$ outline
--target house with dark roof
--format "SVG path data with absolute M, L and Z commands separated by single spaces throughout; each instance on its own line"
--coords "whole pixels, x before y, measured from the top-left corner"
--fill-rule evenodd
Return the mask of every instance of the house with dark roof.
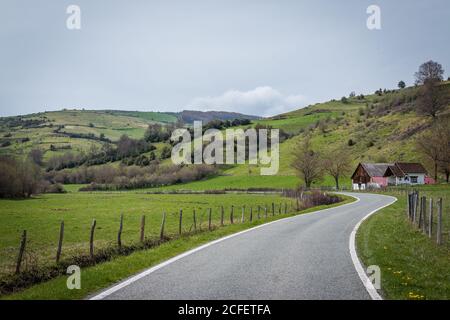
M 381 188 L 390 185 L 404 185 L 431 184 L 435 182 L 428 177 L 426 169 L 419 163 L 412 163 L 396 162 L 394 163 L 359 163 L 351 178 L 352 180 L 352 186 L 353 190 L 364 190 L 368 188 Z
M 393 165 L 388 167 L 384 175 L 388 180 L 388 185 L 398 185 L 409 184 L 413 185 L 420 184 L 427 184 L 427 172 L 423 165 L 419 163 L 403 163 L 397 162 Z

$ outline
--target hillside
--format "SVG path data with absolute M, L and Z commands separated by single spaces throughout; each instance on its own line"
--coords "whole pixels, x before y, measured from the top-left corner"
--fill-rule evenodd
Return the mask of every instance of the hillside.
M 179 186 L 170 186 L 163 189 L 177 189 L 181 188 L 198 190 L 236 188 L 285 188 L 297 186 L 300 182 L 291 166 L 293 159 L 292 153 L 298 143 L 308 135 L 312 136 L 313 147 L 325 155 L 337 147 L 346 149 L 352 161 L 352 166 L 356 168 L 357 162 L 372 162 L 415 161 L 422 162 L 432 172 L 432 165 L 416 152 L 416 138 L 427 131 L 432 121 L 431 117 L 422 115 L 417 112 L 416 101 L 418 88 L 413 87 L 402 90 L 349 98 L 346 104 L 340 100 L 336 100 L 320 103 L 267 119 L 255 120 L 251 123 L 282 129 L 293 136 L 280 144 L 280 169 L 277 176 L 260 176 L 259 169 L 254 166 L 244 165 L 237 165 L 225 171 L 222 176 L 205 181 L 201 181 Z M 323 181 L 318 182 L 318 185 L 333 186 L 334 183 L 330 176 L 325 176 Z M 450 103 L 441 116 L 450 123 Z M 442 88 L 448 96 L 450 92 L 450 82 L 442 82 Z M 349 187 L 350 183 L 349 177 L 342 177 L 341 185 Z
M 280 169 L 277 176 L 271 177 L 260 177 L 258 167 L 246 165 L 238 165 L 225 171 L 223 176 L 207 181 L 201 181 L 177 188 L 182 188 L 202 190 L 206 189 L 268 187 L 282 188 L 287 187 L 294 187 L 300 182 L 291 166 L 293 159 L 292 153 L 298 143 L 304 139 L 307 135 L 311 136 L 313 147 L 323 154 L 328 154 L 338 147 L 343 148 L 349 153 L 354 168 L 360 162 L 392 162 L 396 161 L 415 162 L 422 162 L 431 174 L 433 166 L 416 151 L 416 138 L 427 131 L 432 122 L 431 117 L 419 114 L 416 107 L 417 88 L 413 87 L 405 89 L 388 91 L 384 93 L 351 97 L 345 104 L 340 100 L 334 100 L 324 103 L 320 103 L 267 119 L 253 121 L 253 125 L 260 124 L 282 129 L 293 136 L 280 144 Z M 450 124 L 450 103 L 447 102 L 447 109 L 439 116 Z M 328 175 L 317 185 L 334 186 L 333 180 Z M 441 85 L 448 98 L 450 94 L 450 82 L 446 81 Z M 343 177 L 340 184 L 349 187 L 351 182 L 348 177 Z M 168 189 L 177 189 L 175 185 Z
M 181 120 L 188 124 L 195 120 L 209 121 L 213 119 L 226 120 L 245 117 L 253 119 L 251 126 L 260 125 L 281 129 L 288 134 L 289 138 L 280 144 L 280 169 L 276 177 L 261 177 L 259 169 L 254 166 L 244 165 L 236 165 L 223 171 L 220 177 L 183 185 L 164 187 L 170 189 L 182 188 L 199 190 L 212 189 L 265 187 L 294 187 L 300 182 L 291 166 L 296 145 L 306 137 L 310 136 L 314 148 L 323 154 L 328 154 L 338 147 L 345 150 L 350 156 L 353 167 L 359 162 L 375 162 L 414 161 L 423 162 L 431 172 L 432 168 L 416 151 L 416 138 L 427 131 L 432 121 L 431 117 L 422 115 L 416 111 L 417 87 L 410 88 L 380 92 L 376 94 L 352 96 L 346 99 L 334 100 L 317 104 L 266 119 L 261 119 L 236 113 L 216 112 L 183 111 L 178 113 L 141 112 L 102 110 L 104 111 L 67 110 L 0 119 L 1 154 L 26 154 L 33 148 L 37 147 L 44 151 L 44 161 L 67 152 L 75 153 L 88 151 L 95 146 L 99 148 L 104 144 L 116 141 L 123 133 L 134 139 L 142 138 L 148 125 L 152 123 L 157 123 L 163 126 Z M 450 97 L 450 82 L 442 82 L 441 89 Z M 171 147 L 166 143 L 160 142 L 154 144 L 159 155 L 164 146 Z M 333 182 L 330 176 L 317 184 L 333 186 Z M 450 122 L 448 105 L 446 110 L 439 116 Z M 350 186 L 348 177 L 342 177 L 342 185 Z M 171 163 L 169 158 L 162 163 Z
M 86 110 L 68 110 L 45 112 L 21 116 L 7 117 L 0 118 L 0 154 L 24 155 L 34 148 L 39 148 L 44 151 L 44 159 L 48 159 L 53 156 L 60 155 L 68 151 L 75 153 L 87 152 L 94 147 L 100 148 L 104 143 L 117 141 L 124 134 L 135 139 L 142 138 L 149 124 L 156 123 L 163 125 L 174 123 L 180 120 L 188 124 L 196 120 L 207 121 L 215 119 L 221 120 L 238 119 L 255 119 L 259 117 L 229 112 L 214 112 L 184 111 L 177 113 L 127 111 L 113 110 Z

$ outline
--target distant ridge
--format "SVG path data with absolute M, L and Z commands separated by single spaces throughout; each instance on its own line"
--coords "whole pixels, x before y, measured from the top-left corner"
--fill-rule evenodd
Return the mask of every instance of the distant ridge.
M 194 121 L 199 121 L 208 122 L 214 120 L 221 120 L 226 121 L 224 120 L 245 119 L 254 120 L 261 119 L 261 117 L 250 115 L 240 114 L 242 113 L 219 111 L 202 111 L 186 110 L 182 110 L 184 111 L 175 114 L 179 119 L 187 123 L 191 123 Z

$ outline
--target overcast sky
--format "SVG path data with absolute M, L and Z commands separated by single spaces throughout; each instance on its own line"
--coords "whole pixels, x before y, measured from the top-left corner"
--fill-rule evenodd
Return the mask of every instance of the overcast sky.
M 450 0 L 347 1 L 215 0 L 164 1 L 60 0 L 1 0 L 0 8 L 0 116 L 22 114 L 66 108 L 117 109 L 152 111 L 179 111 L 184 109 L 223 110 L 266 116 L 302 107 L 308 104 L 348 95 L 351 91 L 369 93 L 380 87 L 395 87 L 400 79 L 412 85 L 414 73 L 422 62 L 432 59 L 441 63 L 446 71 L 445 77 L 450 76 Z M 76 3 L 81 9 L 81 30 L 69 30 L 66 26 L 67 6 Z M 381 8 L 381 30 L 368 30 L 366 8 L 374 3 Z

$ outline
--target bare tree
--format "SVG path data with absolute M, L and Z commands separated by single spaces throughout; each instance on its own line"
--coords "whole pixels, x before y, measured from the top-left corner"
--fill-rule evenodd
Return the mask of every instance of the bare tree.
M 312 183 L 316 181 L 321 179 L 323 175 L 322 165 L 321 161 L 320 154 L 313 149 L 311 143 L 309 136 L 296 145 L 293 155 L 294 155 L 294 160 L 291 165 L 296 170 L 298 174 L 304 181 L 307 188 L 310 188 Z
M 448 166 L 450 159 L 450 127 L 448 124 L 448 120 L 444 119 L 435 122 L 429 132 L 426 133 L 417 139 L 417 147 L 418 151 L 424 155 L 427 159 L 431 161 L 434 169 L 434 178 L 437 182 L 438 168 Z M 448 179 L 448 175 L 446 178 Z
M 419 95 L 416 102 L 417 104 L 417 109 L 420 113 L 431 116 L 435 118 L 438 113 L 446 108 L 447 103 L 447 99 L 444 91 L 442 91 L 437 82 L 430 80 L 431 81 L 426 81 L 424 85 L 420 88 Z
M 430 61 L 423 63 L 419 68 L 418 72 L 415 73 L 416 83 L 417 85 L 421 85 L 426 83 L 430 81 L 433 82 L 438 82 L 443 80 L 443 77 L 444 71 L 441 64 L 438 63 L 431 60 Z
M 36 149 L 32 149 L 29 154 L 29 158 L 36 164 L 40 166 L 43 164 L 43 153 L 41 149 L 35 148 Z
M 324 160 L 324 167 L 325 171 L 333 177 L 335 181 L 336 189 L 339 190 L 339 178 L 349 173 L 351 168 L 351 160 L 349 152 L 346 148 L 342 146 L 335 149 L 328 153 Z

